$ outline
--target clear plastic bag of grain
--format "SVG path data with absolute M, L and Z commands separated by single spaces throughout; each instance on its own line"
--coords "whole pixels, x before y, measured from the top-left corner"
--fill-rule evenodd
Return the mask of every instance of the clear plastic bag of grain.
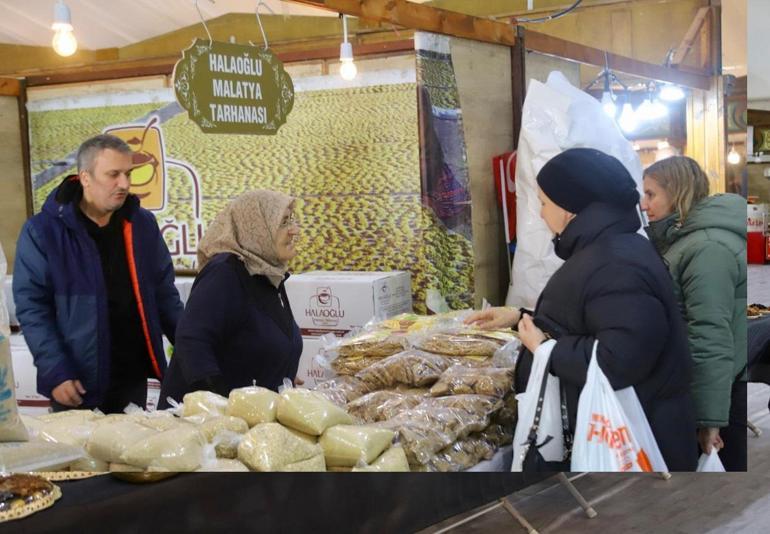
M 91 434 L 86 444 L 86 451 L 92 458 L 111 463 L 126 463 L 121 460 L 123 453 L 136 443 L 157 434 L 159 432 L 134 421 L 125 419 L 112 419 L 113 422 L 98 424 Z
M 394 431 L 373 426 L 361 425 L 336 425 L 326 430 L 318 441 L 323 450 L 327 466 L 336 467 L 352 467 L 361 462 L 368 464 L 378 457 L 382 452 L 390 446 L 395 435 Z
M 321 435 L 329 427 L 340 424 L 351 424 L 353 421 L 349 414 L 342 408 L 334 404 L 316 392 L 300 388 L 288 388 L 280 392 L 276 415 L 277 419 L 281 424 L 304 433 L 317 436 Z
M 274 422 L 259 424 L 250 429 L 243 437 L 238 448 L 238 459 L 248 466 L 250 470 L 267 472 L 280 471 L 287 466 L 308 460 L 319 455 L 323 456 L 323 451 L 320 446 L 296 435 L 278 423 Z
M 208 391 L 195 391 L 184 395 L 183 400 L 183 411 L 182 415 L 186 417 L 199 414 L 226 415 L 228 403 L 228 399 L 215 393 Z
M 147 469 L 158 469 L 177 472 L 189 472 L 197 470 L 204 462 L 209 453 L 206 448 L 207 442 L 202 432 L 193 425 L 183 425 L 176 428 L 157 433 L 135 443 L 126 449 L 120 458 L 119 462 Z
M 403 448 L 397 445 L 389 448 L 370 464 L 358 465 L 351 470 L 354 472 L 410 472 L 409 464 Z
M 227 409 L 227 414 L 242 419 L 251 427 L 257 424 L 275 421 L 278 398 L 278 394 L 275 392 L 266 388 L 257 386 L 252 386 L 234 389 L 229 394 Z

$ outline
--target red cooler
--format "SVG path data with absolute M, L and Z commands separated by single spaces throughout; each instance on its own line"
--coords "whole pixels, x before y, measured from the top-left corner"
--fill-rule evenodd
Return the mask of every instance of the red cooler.
M 768 258 L 768 242 L 766 234 L 767 222 L 766 205 L 762 204 L 749 204 L 747 207 L 747 262 L 751 264 L 765 264 Z

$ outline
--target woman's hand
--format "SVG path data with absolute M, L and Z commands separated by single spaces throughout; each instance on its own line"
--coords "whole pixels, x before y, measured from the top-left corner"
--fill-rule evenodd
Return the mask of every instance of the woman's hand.
M 506 307 L 495 307 L 484 310 L 475 312 L 471 314 L 465 319 L 464 323 L 468 325 L 473 325 L 481 329 L 499 329 L 510 328 L 520 320 L 520 313 L 518 309 Z
M 545 334 L 534 323 L 531 316 L 525 314 L 518 323 L 518 329 L 519 337 L 522 343 L 530 352 L 534 353 L 538 346 L 546 340 Z
M 712 449 L 714 447 L 719 451 L 724 447 L 724 443 L 719 434 L 719 428 L 713 427 L 698 428 L 698 440 L 702 451 L 706 454 L 710 454 Z

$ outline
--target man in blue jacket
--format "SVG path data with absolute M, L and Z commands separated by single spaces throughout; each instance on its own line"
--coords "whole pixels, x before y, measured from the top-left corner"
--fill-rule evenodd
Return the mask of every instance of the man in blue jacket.
M 111 135 L 99 135 L 81 144 L 77 156 L 78 174 L 68 177 L 48 197 L 41 212 L 26 222 L 19 237 L 13 279 L 13 290 L 17 316 L 37 369 L 38 392 L 50 398 L 55 411 L 73 408 L 99 408 L 106 413 L 120 412 L 131 402 L 143 407 L 146 403 L 146 381 L 149 376 L 162 379 L 166 366 L 162 343 L 162 333 L 173 343 L 177 320 L 183 307 L 174 284 L 174 272 L 169 252 L 153 215 L 140 207 L 138 197 L 129 193 L 132 151 L 124 141 Z

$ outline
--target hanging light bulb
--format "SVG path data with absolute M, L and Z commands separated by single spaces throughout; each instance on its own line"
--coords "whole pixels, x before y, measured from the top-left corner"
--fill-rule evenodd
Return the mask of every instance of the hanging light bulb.
M 672 102 L 680 100 L 684 98 L 685 94 L 681 87 L 675 85 L 667 84 L 662 87 L 660 91 L 660 98 L 665 101 Z
M 727 156 L 727 160 L 729 164 L 735 165 L 739 164 L 741 161 L 741 157 L 739 153 L 735 150 L 734 146 L 731 146 L 731 148 Z
M 76 52 L 77 48 L 77 41 L 74 35 L 69 8 L 62 0 L 58 0 L 54 7 L 54 21 L 51 27 L 55 32 L 52 42 L 52 46 L 55 52 L 60 55 L 65 57 L 70 56 Z
M 657 120 L 667 116 L 669 112 L 668 107 L 657 99 L 656 99 L 651 102 L 650 115 L 651 120 Z
M 609 91 L 605 91 L 602 96 L 601 103 L 603 109 L 606 114 L 612 118 L 614 118 L 617 112 L 617 107 L 610 92 Z
M 626 102 L 623 106 L 620 116 L 618 120 L 618 124 L 625 133 L 631 133 L 637 129 L 639 121 L 630 103 Z
M 357 74 L 357 68 L 355 64 L 354 65 L 352 46 L 348 41 L 347 19 L 347 15 L 342 15 L 344 39 L 340 46 L 340 76 L 345 80 L 349 81 L 354 79 Z
M 610 85 L 610 76 L 609 71 L 605 70 L 604 73 L 604 90 L 601 99 L 601 104 L 605 113 L 612 118 L 616 117 L 617 109 L 612 93 Z
M 641 122 L 658 120 L 668 115 L 669 111 L 667 106 L 654 97 L 654 88 L 650 85 L 647 96 L 637 110 L 637 119 Z

